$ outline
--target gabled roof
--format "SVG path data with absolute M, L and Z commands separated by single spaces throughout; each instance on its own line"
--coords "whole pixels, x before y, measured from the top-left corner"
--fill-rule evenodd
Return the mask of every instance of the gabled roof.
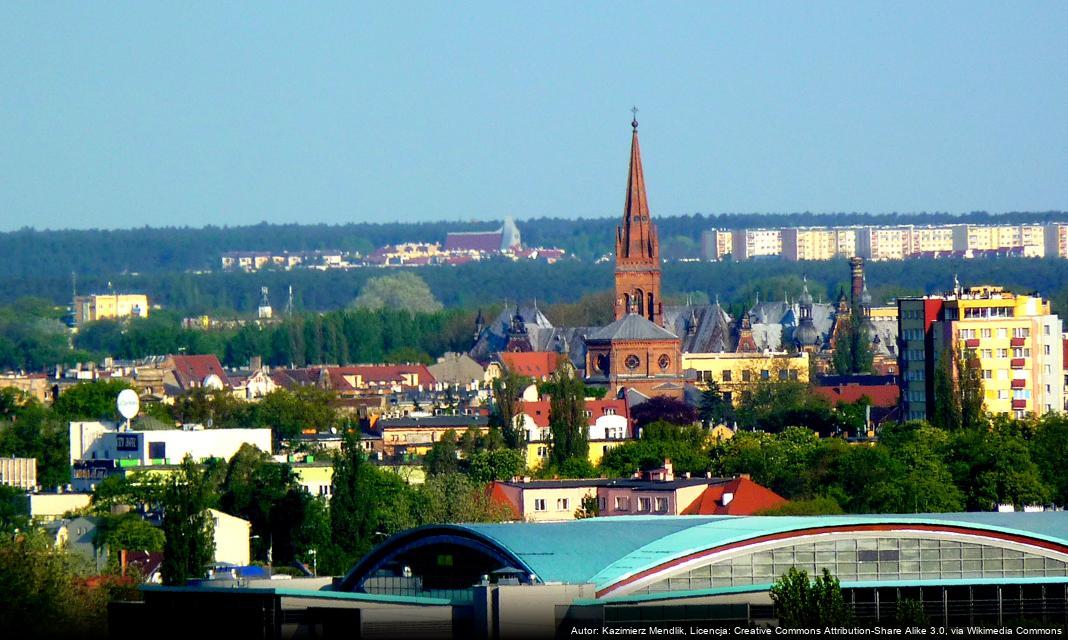
M 509 352 L 505 351 L 498 354 L 498 358 L 508 370 L 518 375 L 527 376 L 535 378 L 544 378 L 549 376 L 554 372 L 565 357 L 563 354 L 553 351 L 517 352 Z
M 844 403 L 854 403 L 866 396 L 874 407 L 893 407 L 897 405 L 900 395 L 900 388 L 895 385 L 870 385 L 848 384 L 835 386 L 818 386 L 813 389 L 816 394 L 825 398 L 833 404 Z
M 173 365 L 173 373 L 176 383 L 184 390 L 201 385 L 209 375 L 216 375 L 225 386 L 229 384 L 228 375 L 216 355 L 210 355 L 170 355 L 169 359 Z
M 682 511 L 682 515 L 752 515 L 760 511 L 777 507 L 787 502 L 783 497 L 747 478 L 740 477 L 723 484 L 711 485 L 690 505 Z M 730 493 L 730 500 L 724 505 L 724 497 Z
M 443 249 L 445 251 L 464 251 L 497 252 L 501 250 L 503 235 L 503 228 L 496 231 L 484 232 L 448 232 L 446 238 Z
M 588 336 L 588 340 L 607 341 L 640 340 L 674 340 L 678 338 L 675 334 L 640 315 L 631 313 Z
M 598 400 L 586 400 L 584 408 L 591 413 L 587 420 L 589 426 L 595 425 L 597 419 L 606 415 L 619 415 L 629 420 L 629 412 L 626 401 L 621 399 L 602 399 Z M 534 402 L 524 401 L 521 405 L 521 412 L 529 417 L 538 427 L 545 428 L 549 426 L 550 400 L 539 400 Z M 610 409 L 614 414 L 605 413 Z
M 328 377 L 333 389 L 357 389 L 347 378 L 359 377 L 364 385 L 373 384 L 408 384 L 405 377 L 413 375 L 417 377 L 416 385 L 431 385 L 436 381 L 425 365 L 417 364 L 411 365 L 370 365 L 335 367 L 328 367 L 323 369 Z

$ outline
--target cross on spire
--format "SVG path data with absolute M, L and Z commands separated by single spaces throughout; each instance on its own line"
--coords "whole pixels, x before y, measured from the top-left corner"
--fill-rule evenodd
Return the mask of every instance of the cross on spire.
M 633 115 L 632 123 L 632 127 L 636 130 L 638 126 L 638 122 L 636 116 L 639 110 L 636 106 L 633 106 L 631 110 Z

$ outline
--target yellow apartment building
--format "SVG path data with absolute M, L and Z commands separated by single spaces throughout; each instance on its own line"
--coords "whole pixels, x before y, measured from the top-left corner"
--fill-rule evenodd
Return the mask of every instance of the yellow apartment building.
M 950 226 L 924 226 L 911 228 L 909 253 L 946 252 L 953 250 L 954 229 Z
M 737 406 L 745 394 L 750 392 L 760 383 L 783 381 L 793 381 L 808 383 L 810 379 L 810 354 L 806 352 L 793 353 L 778 352 L 774 353 L 683 353 L 683 370 L 695 370 L 698 386 L 705 387 L 709 381 L 715 381 L 725 398 Z
M 782 254 L 783 258 L 790 261 L 819 260 L 829 260 L 841 257 L 852 257 L 855 253 L 856 245 L 856 230 L 849 228 L 788 228 L 781 231 Z
M 731 254 L 734 260 L 744 260 L 761 257 L 781 256 L 783 247 L 782 236 L 782 229 L 745 229 L 732 231 L 732 249 Z
M 80 325 L 86 322 L 107 319 L 118 319 L 132 317 L 147 318 L 149 314 L 149 305 L 147 296 L 143 294 L 102 294 L 98 295 L 76 296 L 74 299 L 75 323 Z
M 951 294 L 899 300 L 902 347 L 902 397 L 906 419 L 931 418 L 935 402 L 933 380 L 943 352 L 953 346 L 976 361 L 984 389 L 984 409 L 991 413 L 1023 417 L 1061 410 L 1064 405 L 1062 327 L 1060 318 L 1051 312 L 1049 302 L 1036 295 L 1018 295 L 997 286 L 980 286 L 959 289 Z
M 721 260 L 728 256 L 732 255 L 733 249 L 733 236 L 731 231 L 712 229 L 702 232 L 702 258 L 709 260 Z
M 1045 228 L 1039 224 L 1019 225 L 955 225 L 953 239 L 954 251 L 983 251 L 1016 248 L 1022 248 L 1025 257 L 1041 257 L 1045 255 Z

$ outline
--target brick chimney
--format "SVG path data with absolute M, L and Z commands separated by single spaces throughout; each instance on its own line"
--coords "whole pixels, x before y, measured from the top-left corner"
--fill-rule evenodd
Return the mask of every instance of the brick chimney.
M 850 302 L 853 304 L 859 304 L 864 286 L 864 258 L 857 256 L 850 258 L 851 286 L 851 297 Z

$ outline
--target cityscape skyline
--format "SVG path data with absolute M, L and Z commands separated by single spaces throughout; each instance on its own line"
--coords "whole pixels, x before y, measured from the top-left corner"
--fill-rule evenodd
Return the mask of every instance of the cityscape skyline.
M 883 6 L 758 7 L 628 6 L 615 10 L 570 7 L 441 9 L 330 7 L 312 15 L 269 4 L 253 15 L 239 7 L 3 7 L 0 11 L 0 76 L 9 90 L 0 119 L 13 152 L 0 161 L 0 232 L 21 228 L 104 228 L 346 222 L 563 217 L 616 217 L 629 108 L 638 105 L 650 183 L 650 208 L 658 215 L 731 212 L 1043 211 L 1068 208 L 1068 189 L 1061 178 L 1068 148 L 1068 127 L 1057 108 L 1068 102 L 1064 60 L 1065 7 L 1052 4 L 1005 8 L 949 4 L 893 12 Z

